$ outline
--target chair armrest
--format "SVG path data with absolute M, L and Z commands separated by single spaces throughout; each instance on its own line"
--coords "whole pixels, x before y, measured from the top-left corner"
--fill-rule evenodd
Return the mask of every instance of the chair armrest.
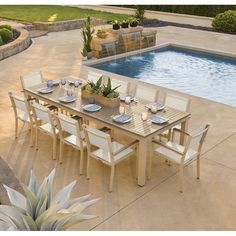
M 165 148 L 170 150 L 178 154 L 182 155 L 185 153 L 175 150 L 177 149 L 174 149 L 170 147 L 159 141 L 155 140 L 152 141 L 152 142 L 159 145 L 164 147 Z
M 140 141 L 136 140 L 123 147 L 117 151 L 113 153 L 114 156 L 123 151 L 126 150 L 126 149 L 138 144 L 139 142 Z
M 190 134 L 182 130 L 177 128 L 173 128 L 173 132 L 177 132 L 182 133 L 185 135 L 190 136 Z

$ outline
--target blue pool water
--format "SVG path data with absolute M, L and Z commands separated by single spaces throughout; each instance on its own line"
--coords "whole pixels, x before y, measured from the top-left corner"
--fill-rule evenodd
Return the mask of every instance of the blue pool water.
M 172 89 L 212 100 L 231 105 L 236 106 L 236 60 L 231 60 L 204 54 L 172 48 L 167 48 L 163 50 L 157 50 L 140 54 L 100 64 L 93 65 L 93 67 L 99 69 L 126 76 Z

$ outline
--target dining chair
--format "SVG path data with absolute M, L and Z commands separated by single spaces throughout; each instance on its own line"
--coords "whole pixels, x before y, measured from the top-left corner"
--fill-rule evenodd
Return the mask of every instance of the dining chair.
M 100 79 L 100 77 L 104 76 L 103 75 L 95 72 L 93 71 L 89 71 L 88 73 L 87 80 L 95 83 Z
M 19 120 L 23 122 L 24 124 L 27 123 L 29 124 L 31 134 L 30 137 L 30 145 L 33 146 L 33 120 L 30 109 L 29 104 L 26 98 L 22 97 L 17 95 L 12 92 L 9 92 L 9 95 L 14 112 L 15 118 L 15 138 L 19 137 L 18 136 L 18 122 Z
M 190 110 L 191 99 L 182 96 L 174 95 L 175 94 L 166 93 L 164 100 L 164 105 L 171 108 L 185 112 L 189 112 Z M 160 137 L 163 137 L 169 140 L 171 136 L 171 133 L 174 127 L 160 134 Z M 181 129 L 181 125 L 176 125 L 175 128 Z M 187 130 L 187 127 L 186 128 Z
M 197 159 L 197 179 L 201 178 L 200 177 L 200 158 L 202 146 L 206 136 L 209 129 L 209 125 L 208 124 L 204 126 L 197 129 L 191 133 L 189 133 L 185 132 L 180 129 L 174 128 L 172 134 L 171 140 L 166 143 L 161 142 L 156 140 L 153 140 L 152 145 L 153 143 L 153 149 L 154 153 L 167 159 L 173 161 L 178 164 L 179 164 L 179 191 L 183 193 L 183 176 L 184 166 L 192 160 Z M 175 140 L 175 134 L 178 133 L 183 133 L 186 137 L 187 135 L 187 140 L 186 145 L 182 145 L 178 144 Z M 152 156 L 151 158 L 148 173 L 148 177 L 150 180 L 151 175 L 152 163 Z M 155 143 L 156 144 L 160 145 L 156 148 L 154 148 Z
M 88 156 L 87 163 L 87 177 L 89 180 L 90 176 L 90 158 L 94 158 L 98 160 L 111 167 L 110 179 L 109 188 L 109 192 L 111 192 L 113 188 L 114 177 L 115 169 L 115 165 L 117 164 L 126 158 L 134 154 L 135 154 L 135 150 L 131 147 L 133 147 L 137 148 L 138 141 L 136 140 L 132 142 L 127 145 L 124 145 L 118 142 L 114 141 L 111 140 L 111 136 L 108 134 L 97 129 L 88 126 L 84 124 L 83 123 L 84 135 L 85 133 L 85 138 L 87 145 Z M 96 148 L 94 151 L 92 148 L 92 146 Z
M 80 151 L 80 174 L 82 174 L 83 170 L 83 168 L 84 150 L 86 149 L 86 144 L 84 138 L 84 132 L 83 132 L 81 119 L 77 120 L 58 112 L 56 116 L 58 127 L 60 138 L 60 149 L 59 160 L 61 164 L 63 159 L 63 154 L 64 144 L 67 144 Z
M 114 88 L 118 86 L 120 86 L 115 90 L 121 94 L 126 95 L 128 95 L 129 83 L 129 82 L 121 80 L 111 79 L 112 88 Z
M 54 114 L 49 108 L 44 106 L 40 104 L 35 101 L 31 101 L 31 104 L 30 102 L 33 111 L 34 119 L 36 120 L 35 125 L 36 123 L 35 134 L 35 146 L 37 151 L 38 149 L 38 135 L 39 131 L 40 131 L 52 137 L 53 141 L 53 149 L 52 153 L 53 159 L 56 159 L 57 138 L 57 136 L 59 131 L 56 127 L 56 126 L 54 118 Z
M 139 99 L 145 100 L 149 102 L 156 102 L 158 97 L 158 90 L 150 87 L 141 85 L 137 85 L 136 88 L 135 93 L 135 97 Z
M 21 75 L 20 77 L 22 88 L 24 89 L 34 86 L 42 84 L 44 81 L 43 76 L 41 71 L 37 72 L 36 72 L 26 75 Z

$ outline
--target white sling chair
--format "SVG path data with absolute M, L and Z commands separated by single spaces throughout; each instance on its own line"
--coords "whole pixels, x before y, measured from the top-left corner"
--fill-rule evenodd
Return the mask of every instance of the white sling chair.
M 149 102 L 156 102 L 158 97 L 158 90 L 157 90 L 154 88 L 153 88 L 146 86 L 141 85 L 137 85 L 136 88 L 135 93 L 135 97 L 137 97 L 139 99 L 145 100 Z
M 185 165 L 190 161 L 194 159 L 197 159 L 197 177 L 199 180 L 200 176 L 200 158 L 202 146 L 207 133 L 210 125 L 206 125 L 196 130 L 191 133 L 183 132 L 182 130 L 175 128 L 173 130 L 171 140 L 166 143 L 161 142 L 154 140 L 153 141 L 153 145 L 157 144 L 160 146 L 154 149 L 154 153 L 167 159 L 175 162 L 180 165 L 179 166 L 179 191 L 183 193 L 183 175 L 184 165 Z M 187 136 L 187 141 L 185 146 L 179 144 L 175 142 L 175 132 L 182 133 Z M 151 176 L 152 160 L 150 160 L 150 163 L 148 173 L 148 178 L 152 177 Z
M 129 144 L 125 146 L 115 141 L 112 141 L 110 135 L 99 130 L 88 126 L 87 125 L 83 125 L 87 147 L 88 152 L 87 167 L 87 177 L 89 180 L 90 176 L 90 158 L 94 158 L 101 161 L 105 164 L 111 166 L 111 171 L 109 188 L 109 192 L 111 192 L 113 188 L 113 182 L 115 169 L 115 165 L 118 163 L 131 155 L 135 154 L 135 150 L 130 147 L 136 146 L 138 142 L 137 140 L 132 142 Z M 94 150 L 92 149 L 92 146 L 94 146 L 98 149 Z

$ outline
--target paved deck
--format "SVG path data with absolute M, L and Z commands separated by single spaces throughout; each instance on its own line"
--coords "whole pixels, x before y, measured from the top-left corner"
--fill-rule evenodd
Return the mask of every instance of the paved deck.
M 196 26 L 209 27 L 211 27 L 212 19 L 214 18 L 209 17 L 195 16 L 183 14 L 178 14 L 165 12 L 155 11 L 146 10 L 145 13 L 145 17 L 147 18 L 154 19 L 158 19 L 164 21 L 177 23 L 184 24 L 188 24 Z M 101 5 L 79 5 L 76 7 L 83 8 L 97 10 L 123 14 L 134 15 L 135 11 L 135 9 L 128 8 L 122 7 L 107 6 Z
M 31 167 L 40 179 L 49 173 L 52 168 L 57 167 L 56 178 L 56 188 L 60 188 L 76 178 L 77 184 L 72 196 L 83 195 L 92 192 L 94 197 L 102 197 L 100 202 L 89 209 L 89 213 L 99 215 L 96 219 L 76 225 L 71 229 L 82 230 L 236 230 L 236 201 L 236 161 L 235 152 L 236 132 L 236 108 L 196 97 L 192 97 L 190 129 L 194 128 L 204 123 L 210 123 L 211 127 L 204 148 L 201 165 L 201 181 L 195 179 L 195 162 L 188 165 L 185 169 L 185 190 L 183 194 L 178 193 L 178 167 L 174 164 L 168 167 L 163 159 L 154 159 L 152 179 L 143 187 L 138 187 L 135 180 L 135 158 L 129 158 L 117 166 L 113 193 L 108 193 L 107 189 L 109 178 L 109 168 L 93 159 L 92 164 L 92 172 L 90 181 L 86 180 L 85 176 L 80 176 L 78 168 L 79 164 L 78 152 L 70 147 L 65 148 L 64 162 L 61 166 L 51 159 L 51 139 L 42 133 L 39 138 L 39 151 L 29 147 L 29 133 L 26 126 L 22 130 L 21 136 L 15 141 L 14 136 L 14 118 L 7 92 L 11 90 L 21 90 L 19 78 L 21 74 L 25 74 L 41 70 L 47 79 L 60 78 L 69 74 L 80 75 L 81 55 L 80 56 L 81 40 L 80 29 L 66 32 L 51 33 L 46 36 L 34 39 L 32 45 L 25 51 L 0 62 L 0 155 L 11 166 L 21 182 L 27 183 Z M 236 36 L 172 27 L 164 27 L 158 30 L 158 43 L 169 42 L 185 43 L 236 54 Z M 116 137 L 120 138 L 120 134 L 116 133 Z M 165 89 L 161 88 L 162 95 Z M 125 142 L 128 138 L 122 138 Z

